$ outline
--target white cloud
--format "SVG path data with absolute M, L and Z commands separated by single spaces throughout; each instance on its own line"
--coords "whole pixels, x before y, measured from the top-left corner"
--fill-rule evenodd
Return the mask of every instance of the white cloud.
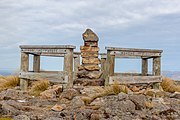
M 108 34 L 114 29 L 118 31 L 125 29 L 130 29 L 134 26 L 141 24 L 148 24 L 152 20 L 158 16 L 180 13 L 180 0 L 116 0 L 89 0 L 91 1 L 83 0 L 0 0 L 0 47 L 1 51 L 0 54 L 3 54 L 7 47 L 14 49 L 19 49 L 18 46 L 20 44 L 40 44 L 61 43 L 65 43 L 64 41 L 67 39 L 76 39 L 81 38 L 81 33 L 88 27 L 92 28 L 96 31 L 100 32 L 104 32 L 104 34 Z M 73 43 L 66 43 L 69 44 L 77 44 L 77 41 L 70 41 Z M 13 50 L 10 52 L 15 53 Z

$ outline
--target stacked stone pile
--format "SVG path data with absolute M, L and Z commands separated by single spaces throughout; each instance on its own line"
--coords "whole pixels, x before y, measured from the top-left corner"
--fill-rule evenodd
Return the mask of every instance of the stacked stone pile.
M 98 37 L 91 29 L 87 29 L 83 34 L 84 46 L 80 46 L 82 61 L 82 65 L 77 69 L 79 69 L 78 76 L 78 80 L 74 81 L 77 83 L 79 83 L 83 85 L 103 85 L 103 80 L 101 79 L 100 78 L 102 74 L 102 71 L 101 73 L 99 65 L 100 63 L 100 59 L 98 57 L 99 50 L 98 43 L 99 38 Z

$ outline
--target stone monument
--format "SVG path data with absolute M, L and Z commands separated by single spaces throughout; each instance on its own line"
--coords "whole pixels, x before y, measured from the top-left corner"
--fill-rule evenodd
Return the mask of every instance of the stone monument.
M 98 36 L 90 29 L 86 29 L 86 31 L 82 34 L 84 42 L 84 46 L 80 46 L 81 55 L 82 59 L 82 65 L 81 65 L 78 67 L 79 71 L 77 75 L 79 79 L 75 80 L 75 84 L 79 84 L 85 86 L 89 86 L 104 85 L 104 81 L 105 80 L 101 79 L 102 72 L 100 70 L 100 65 L 99 67 L 100 61 L 99 57 L 98 59 L 99 51 L 98 43 L 99 39 Z

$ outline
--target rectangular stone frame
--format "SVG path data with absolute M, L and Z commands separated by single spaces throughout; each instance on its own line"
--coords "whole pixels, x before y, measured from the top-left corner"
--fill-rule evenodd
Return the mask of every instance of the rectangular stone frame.
M 104 65 L 104 62 L 102 62 L 103 64 L 101 64 L 107 67 L 102 67 L 103 75 L 104 80 L 105 78 L 105 84 L 108 85 L 108 84 L 113 82 L 114 81 L 119 80 L 123 83 L 127 83 L 128 84 L 130 83 L 129 79 L 135 80 L 140 79 L 142 80 L 138 81 L 137 82 L 137 83 L 160 82 L 161 80 L 161 59 L 161 53 L 164 51 L 160 50 L 143 49 L 125 48 L 109 47 L 105 47 L 105 48 L 107 51 L 107 55 L 103 54 L 101 54 L 101 57 L 102 61 L 104 61 L 105 58 L 106 60 L 105 65 Z M 138 58 L 142 59 L 142 73 L 140 77 L 136 76 L 132 76 L 133 74 L 131 76 L 131 78 L 127 78 L 130 76 L 123 74 L 125 75 L 121 74 L 120 76 L 116 76 L 118 75 L 114 73 L 115 58 Z M 151 75 L 152 76 L 148 75 L 148 59 L 151 59 L 149 58 L 153 58 L 153 74 Z M 143 80 L 146 78 L 148 81 Z M 131 82 L 134 83 L 134 81 Z M 124 80 L 126 81 L 123 81 Z
M 58 72 L 57 74 L 51 73 L 40 73 L 40 56 L 49 56 L 64 57 L 64 69 L 63 73 L 64 77 L 64 82 L 66 82 L 68 88 L 73 86 L 73 60 L 74 56 L 73 51 L 75 48 L 75 46 L 69 45 L 22 45 L 21 47 L 20 45 L 21 51 L 21 61 L 20 80 L 20 86 L 21 90 L 27 90 L 28 86 L 28 83 L 29 79 L 42 79 L 42 78 L 46 79 L 46 78 L 52 81 L 51 78 L 56 78 L 54 79 L 60 78 L 62 77 L 62 73 Z M 33 64 L 33 72 L 29 72 L 29 54 L 30 54 L 34 55 Z M 76 65 L 78 61 L 79 60 L 76 60 Z M 77 54 L 75 58 L 77 58 L 78 55 Z

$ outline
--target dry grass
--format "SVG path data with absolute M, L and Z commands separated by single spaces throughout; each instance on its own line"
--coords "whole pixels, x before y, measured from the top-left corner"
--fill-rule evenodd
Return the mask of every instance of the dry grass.
M 80 100 L 84 101 L 85 105 L 87 105 L 91 103 L 94 99 L 95 98 L 91 97 L 84 96 L 80 98 L 82 99 Z
M 103 88 L 104 87 L 100 87 L 100 86 L 95 88 L 95 91 L 97 91 L 97 93 L 88 95 L 88 97 L 82 97 L 82 101 L 83 100 L 85 104 L 89 104 L 94 100 L 97 98 L 110 95 L 115 95 L 120 93 L 121 92 L 128 93 L 129 88 L 123 85 L 120 85 L 116 83 L 110 86 L 107 86 Z
M 10 88 L 18 86 L 20 84 L 20 80 L 18 76 L 0 76 L 0 91 Z
M 31 95 L 38 96 L 40 95 L 40 93 L 48 89 L 49 85 L 49 81 L 47 80 L 38 80 L 40 81 L 35 81 L 32 86 L 30 92 Z
M 161 82 L 161 87 L 162 87 L 164 91 L 173 93 L 176 92 L 180 92 L 180 85 L 177 85 L 177 83 L 171 79 L 166 77 L 164 77 L 162 83 Z

